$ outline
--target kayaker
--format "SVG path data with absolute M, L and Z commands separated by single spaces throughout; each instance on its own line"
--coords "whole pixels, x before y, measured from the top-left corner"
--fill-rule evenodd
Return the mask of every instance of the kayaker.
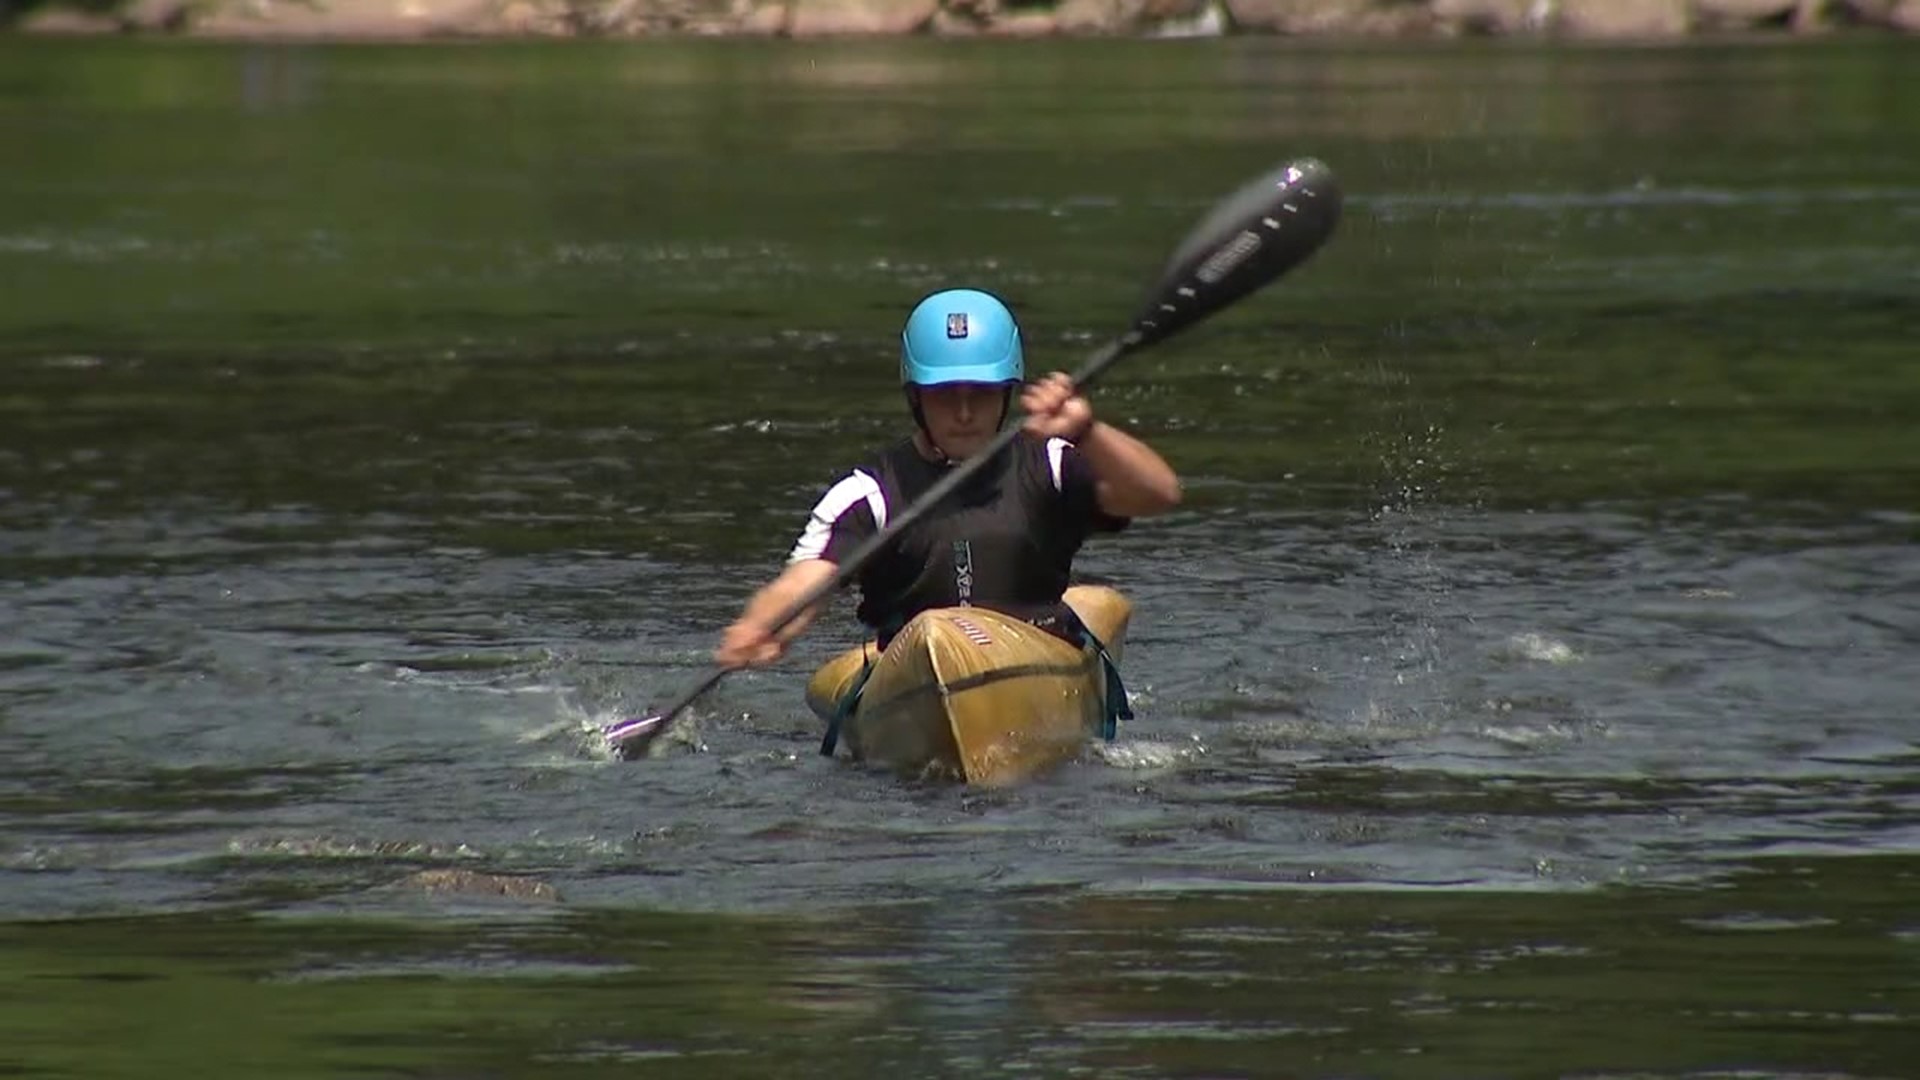
M 1057 371 L 1026 385 L 1021 336 L 1014 316 L 998 298 L 981 290 L 957 289 L 930 294 L 913 309 L 902 332 L 901 383 L 916 428 L 912 435 L 842 477 L 818 500 L 780 575 L 754 595 L 713 654 L 720 665 L 738 668 L 773 663 L 812 621 L 820 604 L 771 634 L 767 626 L 802 596 L 834 576 L 839 562 L 885 526 L 889 509 L 909 506 L 956 462 L 988 447 L 1006 421 L 1018 391 L 1024 432 L 992 463 L 897 538 L 860 570 L 858 618 L 884 643 L 915 614 L 933 608 L 974 605 L 1006 612 L 1076 641 L 1077 622 L 1062 600 L 1076 552 L 1091 534 L 1122 530 L 1130 519 L 1165 513 L 1181 501 L 1180 481 L 1165 460 L 1144 442 L 1100 420 L 1068 376 Z

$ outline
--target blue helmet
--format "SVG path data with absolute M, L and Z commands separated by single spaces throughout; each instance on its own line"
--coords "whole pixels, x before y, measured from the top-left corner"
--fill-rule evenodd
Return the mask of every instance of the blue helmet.
M 998 298 L 979 290 L 957 289 L 935 293 L 922 300 L 911 312 L 902 335 L 901 382 L 908 386 L 929 386 L 952 383 L 1017 383 L 1024 378 L 1023 352 L 1020 334 L 1012 313 Z

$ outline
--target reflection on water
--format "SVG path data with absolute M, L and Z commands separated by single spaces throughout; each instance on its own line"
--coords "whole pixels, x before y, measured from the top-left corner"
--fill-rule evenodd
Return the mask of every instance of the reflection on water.
M 244 1031 L 246 1052 L 216 1056 L 207 1075 L 241 1075 L 257 1061 L 285 1062 L 290 1076 L 424 1069 L 458 1073 L 520 1068 L 773 1076 L 805 1067 L 936 1076 L 1028 1071 L 1042 1075 L 1482 1075 L 1723 1076 L 1730 1071 L 1847 1077 L 1903 1076 L 1909 1062 L 1900 1033 L 1920 1019 L 1910 975 L 1916 934 L 1907 903 L 1920 871 L 1907 858 L 1766 861 L 1710 893 L 1674 890 L 1605 895 L 1490 891 L 1316 890 L 1146 896 L 1051 894 L 843 909 L 827 917 L 683 917 L 626 910 L 541 917 L 477 903 L 434 923 L 194 916 L 0 930 L 8 977 L 37 986 L 0 1020 L 15 1060 L 112 1076 L 209 1060 L 148 1036 L 173 1024 L 230 1045 Z M 106 1005 L 128 1020 L 114 1040 L 90 1040 Z
M 1920 807 L 1910 670 L 1920 627 L 1913 291 L 1920 181 L 1896 43 L 1735 50 L 1301 49 L 1282 43 L 706 43 L 397 49 L 279 48 L 0 41 L 19 166 L 0 177 L 0 970 L 0 1071 L 117 1075 L 563 1074 L 1248 1075 L 1903 1075 L 1915 1012 L 1913 893 Z M 779 558 L 818 486 L 901 429 L 891 329 L 914 297 L 958 277 L 1000 286 L 1023 312 L 1036 365 L 1066 367 L 1110 334 L 1182 227 L 1242 176 L 1302 150 L 1333 161 L 1354 197 L 1341 238 L 1286 285 L 1116 371 L 1098 405 L 1166 450 L 1191 492 L 1182 512 L 1089 548 L 1082 569 L 1126 587 L 1138 605 L 1127 656 L 1139 721 L 1059 774 L 1013 792 L 908 784 L 821 757 L 799 685 L 850 634 L 843 611 L 776 670 L 732 676 L 698 706 L 666 759 L 621 765 L 588 745 L 596 725 L 672 695 L 703 673 L 712 635 Z

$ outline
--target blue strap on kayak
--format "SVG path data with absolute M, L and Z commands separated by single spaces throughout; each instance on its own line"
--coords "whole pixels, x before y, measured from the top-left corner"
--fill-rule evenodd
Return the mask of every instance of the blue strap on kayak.
M 1097 653 L 1105 678 L 1105 708 L 1101 731 L 1103 739 L 1110 742 L 1116 737 L 1118 722 L 1124 720 L 1131 722 L 1134 717 L 1118 667 L 1103 643 L 1076 614 L 1072 616 L 1085 645 L 1091 645 Z
M 822 756 L 833 757 L 844 721 L 854 713 L 870 676 L 875 666 L 874 660 L 864 660 L 860 672 L 847 692 L 840 698 L 830 719 L 819 750 Z

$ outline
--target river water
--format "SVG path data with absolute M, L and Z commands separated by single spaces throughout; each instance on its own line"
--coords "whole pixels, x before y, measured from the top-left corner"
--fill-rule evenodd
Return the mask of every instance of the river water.
M 1920 105 L 1904 43 L 1838 39 L 1777 48 L 1308 47 L 1279 42 L 495 45 L 401 48 L 0 41 L 0 1072 L 26 1076 L 1493 1076 L 1920 1076 L 1920 353 Z M 1080 567 L 1136 600 L 1126 668 L 1139 719 L 1060 773 L 995 793 L 899 779 L 821 757 L 799 691 L 813 665 L 854 639 L 843 608 L 775 668 L 725 680 L 654 761 L 610 761 L 589 733 L 690 686 L 722 625 L 777 564 L 821 486 L 904 428 L 891 359 L 899 318 L 930 287 L 975 282 L 1014 301 L 1038 366 L 1070 368 L 1125 325 L 1164 255 L 1216 197 L 1281 160 L 1310 153 L 1344 177 L 1348 215 L 1328 250 L 1282 284 L 1115 369 L 1095 405 L 1161 447 L 1189 487 L 1181 511 L 1088 546 Z

